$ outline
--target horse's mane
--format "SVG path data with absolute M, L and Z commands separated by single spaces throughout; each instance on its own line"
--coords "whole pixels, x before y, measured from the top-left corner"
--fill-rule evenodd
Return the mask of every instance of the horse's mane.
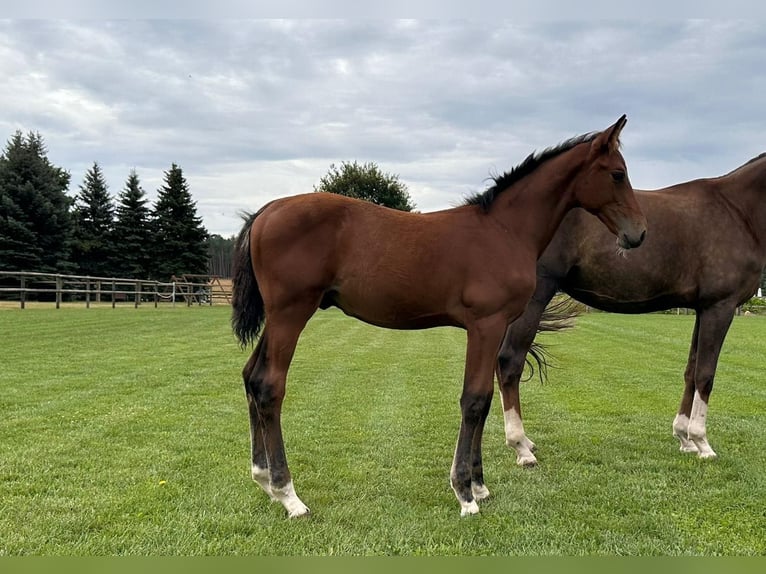
M 742 165 L 736 168 L 728 173 L 724 177 L 731 175 L 735 173 L 749 165 L 760 160 L 766 156 L 766 151 L 753 158 L 748 161 Z
M 483 192 L 477 192 L 465 198 L 464 205 L 478 205 L 483 211 L 487 212 L 495 200 L 501 193 L 532 172 L 543 163 L 563 153 L 584 142 L 591 142 L 601 132 L 592 132 L 571 138 L 559 144 L 531 154 L 517 166 L 501 175 L 492 177 L 494 184 Z

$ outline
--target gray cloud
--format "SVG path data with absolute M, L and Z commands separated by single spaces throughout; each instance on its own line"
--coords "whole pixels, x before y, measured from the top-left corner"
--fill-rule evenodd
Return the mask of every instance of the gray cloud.
M 6 83 L 0 94 L 0 132 L 9 137 L 16 129 L 40 131 L 48 144 L 50 160 L 72 172 L 72 193 L 76 192 L 86 168 L 98 160 L 116 196 L 134 166 L 151 196 L 173 161 L 183 168 L 208 230 L 229 236 L 239 228 L 238 210 L 255 208 L 272 197 L 309 191 L 334 161 L 373 161 L 406 182 L 420 210 L 453 206 L 463 195 L 484 187 L 489 173 L 509 169 L 533 151 L 577 134 L 606 127 L 624 112 L 630 119 L 622 138 L 634 186 L 648 188 L 725 173 L 764 150 L 765 119 L 760 103 L 766 80 L 761 68 L 766 58 L 766 28 L 744 21 L 617 22 L 545 22 L 345 20 L 209 20 L 29 21 L 0 21 L 0 68 Z

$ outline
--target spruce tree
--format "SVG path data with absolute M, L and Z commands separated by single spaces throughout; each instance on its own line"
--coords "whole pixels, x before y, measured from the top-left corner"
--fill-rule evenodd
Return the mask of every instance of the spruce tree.
M 31 132 L 25 136 L 18 130 L 8 142 L 0 160 L 0 269 L 43 272 L 69 272 L 72 268 L 69 262 L 72 225 L 70 214 L 71 200 L 66 194 L 70 179 L 68 172 L 51 164 L 47 157 L 47 149 L 40 134 Z
M 122 277 L 144 279 L 150 276 L 151 239 L 152 235 L 150 225 L 150 212 L 145 192 L 140 184 L 140 180 L 134 168 L 130 173 L 126 182 L 125 187 L 118 197 L 113 235 L 115 248 L 113 268 L 116 275 Z
M 206 241 L 208 234 L 196 212 L 196 204 L 193 200 L 181 168 L 173 163 L 170 170 L 165 173 L 165 184 L 158 191 L 158 197 L 152 213 L 155 240 L 153 253 L 155 257 L 154 278 L 167 281 L 174 275 L 207 273 L 208 257 Z
M 80 185 L 80 192 L 77 196 L 74 212 L 74 227 L 73 260 L 77 266 L 77 272 L 83 275 L 107 277 L 114 275 L 112 267 L 115 251 L 113 243 L 114 207 L 103 173 L 96 161 L 85 174 L 83 184 Z

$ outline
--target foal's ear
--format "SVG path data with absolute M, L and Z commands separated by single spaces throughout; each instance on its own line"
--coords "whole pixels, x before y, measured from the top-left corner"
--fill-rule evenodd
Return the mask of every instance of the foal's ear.
M 619 139 L 620 134 L 627 121 L 626 115 L 624 113 L 617 121 L 616 123 L 602 132 L 594 141 L 594 145 L 603 153 L 615 151 L 618 149 L 620 144 Z

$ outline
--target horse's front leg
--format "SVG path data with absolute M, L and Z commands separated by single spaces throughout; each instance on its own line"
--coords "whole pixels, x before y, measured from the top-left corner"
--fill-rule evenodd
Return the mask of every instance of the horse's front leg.
M 680 451 L 684 453 L 698 453 L 699 451 L 694 442 L 688 438 L 688 431 L 695 391 L 695 377 L 697 362 L 697 345 L 701 313 L 697 312 L 692 336 L 687 364 L 684 374 L 684 391 L 682 395 L 681 403 L 672 425 L 673 435 L 680 443 Z
M 709 398 L 712 391 L 718 358 L 733 317 L 735 306 L 724 302 L 698 312 L 697 346 L 696 351 L 696 365 L 694 371 L 694 392 L 690 411 L 687 438 L 696 446 L 699 458 L 715 458 L 717 455 L 708 442 L 706 428 Z M 689 386 L 687 383 L 684 401 L 688 399 Z
M 506 324 L 503 318 L 498 317 L 478 322 L 468 328 L 466 362 L 463 391 L 460 402 L 462 418 L 454 457 L 450 475 L 451 486 L 461 506 L 461 516 L 479 513 L 477 499 L 488 497 L 488 490 L 484 484 L 481 456 L 482 431 L 492 401 L 494 363 L 500 343 L 504 334 Z
M 516 451 L 518 466 L 533 466 L 538 463 L 533 451 L 536 445 L 526 436 L 523 424 L 520 400 L 520 382 L 526 363 L 526 357 L 532 346 L 545 308 L 556 292 L 557 284 L 555 280 L 539 277 L 535 293 L 521 316 L 511 323 L 507 330 L 497 358 L 497 374 L 503 409 L 506 445 Z

